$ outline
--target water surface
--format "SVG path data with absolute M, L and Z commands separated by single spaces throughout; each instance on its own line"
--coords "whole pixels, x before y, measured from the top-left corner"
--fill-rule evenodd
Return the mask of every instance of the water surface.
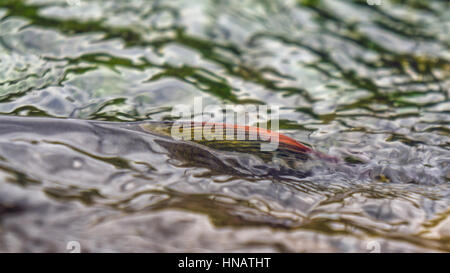
M 319 150 L 348 161 L 348 169 L 314 165 L 316 172 L 308 177 L 263 178 L 235 174 L 227 170 L 216 170 L 176 157 L 154 136 L 106 129 L 95 134 L 81 126 L 74 130 L 59 130 L 50 133 L 39 127 L 19 132 L 0 126 L 0 251 L 67 252 L 67 241 L 79 241 L 84 252 L 199 252 L 222 251 L 264 252 L 368 252 L 379 249 L 384 252 L 450 251 L 450 101 L 450 7 L 448 1 L 412 1 L 383 0 L 381 5 L 368 5 L 366 1 L 309 0 L 289 1 L 226 1 L 0 0 L 0 115 L 52 119 L 56 122 L 71 119 L 119 122 L 172 120 L 172 106 L 182 103 L 191 104 L 195 97 L 202 97 L 205 105 L 274 105 L 280 107 L 280 131 Z M 232 155 L 212 152 L 218 161 L 235 160 L 243 166 L 256 159 L 247 155 Z

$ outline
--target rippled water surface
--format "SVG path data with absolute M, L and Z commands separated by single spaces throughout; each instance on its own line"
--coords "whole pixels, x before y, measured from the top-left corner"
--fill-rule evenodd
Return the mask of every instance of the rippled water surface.
M 0 251 L 67 252 L 67 242 L 78 241 L 85 252 L 202 252 L 219 251 L 282 252 L 397 252 L 450 251 L 450 3 L 444 0 L 383 0 L 381 5 L 368 5 L 365 0 L 234 1 L 0 0 Z M 273 177 L 244 174 L 258 158 L 249 154 L 228 153 L 206 148 L 196 152 L 202 160 L 193 159 L 185 146 L 154 135 L 122 129 L 127 122 L 170 120 L 173 105 L 192 104 L 195 97 L 202 97 L 205 105 L 270 105 L 280 107 L 280 131 L 323 152 L 343 159 L 346 164 L 310 166 L 314 171 L 307 177 Z

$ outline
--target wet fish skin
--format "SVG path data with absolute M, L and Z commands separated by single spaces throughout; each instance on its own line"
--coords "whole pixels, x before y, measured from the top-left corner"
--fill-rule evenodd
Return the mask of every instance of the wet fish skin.
M 0 136 L 5 134 L 19 136 L 24 134 L 47 138 L 54 135 L 67 137 L 69 141 L 72 137 L 71 133 L 83 136 L 85 147 L 108 153 L 109 146 L 105 146 L 102 142 L 117 144 L 115 150 L 144 149 L 151 149 L 144 135 L 156 135 L 153 141 L 167 150 L 171 157 L 179 159 L 189 164 L 206 167 L 223 173 L 237 175 L 257 175 L 266 176 L 290 175 L 298 177 L 304 177 L 308 175 L 308 170 L 296 168 L 309 159 L 322 159 L 334 162 L 334 158 L 323 155 L 289 137 L 265 129 L 248 126 L 244 126 L 224 124 L 218 124 L 225 127 L 236 129 L 236 133 L 243 132 L 246 138 L 242 140 L 232 140 L 212 141 L 202 138 L 198 140 L 186 141 L 173 139 L 170 134 L 174 122 L 156 121 L 132 122 L 123 123 L 70 119 L 46 118 L 30 117 L 0 116 Z M 268 142 L 270 138 L 263 139 L 259 136 L 276 136 L 279 140 L 278 150 L 272 151 L 260 151 L 260 143 Z M 202 129 L 210 123 L 191 123 L 192 132 Z M 250 132 L 259 132 L 257 140 L 249 140 Z M 237 152 L 242 154 L 232 157 L 225 157 L 228 152 Z M 251 164 L 240 162 L 241 160 L 253 161 Z M 262 162 L 257 162 L 251 158 L 260 158 Z M 91 140 L 99 143 L 87 143 Z
M 281 158 L 287 161 L 304 161 L 313 158 L 317 158 L 329 162 L 337 163 L 341 160 L 338 158 L 321 153 L 285 135 L 262 128 L 232 124 L 205 122 L 184 121 L 186 122 L 178 122 L 185 127 L 181 127 L 180 134 L 188 138 L 188 140 L 219 150 L 249 153 L 257 155 L 267 162 L 272 160 L 274 156 Z M 138 126 L 143 130 L 147 132 L 160 134 L 166 136 L 171 136 L 174 122 L 144 122 Z M 275 151 L 265 151 L 261 150 L 261 144 L 265 143 L 269 143 L 275 138 L 278 146 Z M 227 139 L 227 130 L 231 131 L 232 139 Z M 202 138 L 195 138 L 196 132 Z M 240 140 L 237 135 L 241 136 Z

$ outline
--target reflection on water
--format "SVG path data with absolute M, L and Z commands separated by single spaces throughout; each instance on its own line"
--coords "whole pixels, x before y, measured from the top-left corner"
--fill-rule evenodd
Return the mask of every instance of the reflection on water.
M 83 251 L 309 251 L 369 252 L 375 241 L 383 251 L 450 251 L 450 159 L 449 142 L 450 102 L 450 7 L 448 1 L 382 1 L 382 5 L 372 6 L 361 0 L 269 1 L 130 1 L 0 0 L 0 112 L 2 116 L 23 116 L 20 121 L 0 124 L 0 251 L 66 251 L 66 242 L 79 241 Z M 173 119 L 170 114 L 174 104 L 191 103 L 199 95 L 208 104 L 267 104 L 280 106 L 280 125 L 282 132 L 323 152 L 345 159 L 346 165 L 308 166 L 315 171 L 308 177 L 269 177 L 235 174 L 238 167 L 250 167 L 257 158 L 251 155 L 231 155 L 210 149 L 203 164 L 170 153 L 172 144 L 154 135 L 80 121 L 68 126 L 63 118 L 120 122 Z M 214 168 L 215 163 L 226 164 L 234 160 L 240 164 L 228 165 L 230 169 Z M 47 117 L 46 125 L 29 117 Z

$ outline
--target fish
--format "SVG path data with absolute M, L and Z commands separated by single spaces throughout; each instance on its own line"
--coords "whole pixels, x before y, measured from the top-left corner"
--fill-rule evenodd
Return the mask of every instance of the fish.
M 175 122 L 169 121 L 167 122 L 144 122 L 139 125 L 142 130 L 148 132 L 173 137 L 175 127 L 175 134 L 193 142 L 218 150 L 244 153 L 257 155 L 266 162 L 272 161 L 274 157 L 282 159 L 288 163 L 292 162 L 305 161 L 309 159 L 317 159 L 332 163 L 338 163 L 340 159 L 315 150 L 312 148 L 294 139 L 283 134 L 264 128 L 244 125 L 210 122 L 180 121 Z M 275 143 L 276 150 L 271 151 L 262 149 L 264 144 L 270 144 Z
M 292 175 L 298 177 L 304 177 L 310 175 L 305 163 L 309 161 L 321 161 L 329 163 L 338 163 L 340 159 L 317 151 L 308 145 L 294 139 L 283 134 L 259 127 L 243 125 L 209 122 L 185 121 L 149 121 L 127 122 L 113 122 L 90 120 L 50 118 L 0 116 L 0 135 L 32 135 L 46 138 L 54 136 L 63 137 L 70 141 L 75 135 L 87 140 L 82 141 L 86 147 L 95 147 L 95 149 L 109 153 L 107 143 L 118 143 L 113 149 L 122 151 L 147 147 L 144 135 L 151 135 L 156 136 L 152 141 L 165 148 L 172 157 L 191 165 L 206 167 L 223 173 L 235 175 L 269 175 L 273 176 L 286 175 Z M 262 149 L 262 144 L 276 143 L 275 149 L 269 150 Z M 89 139 L 95 140 L 93 144 Z

